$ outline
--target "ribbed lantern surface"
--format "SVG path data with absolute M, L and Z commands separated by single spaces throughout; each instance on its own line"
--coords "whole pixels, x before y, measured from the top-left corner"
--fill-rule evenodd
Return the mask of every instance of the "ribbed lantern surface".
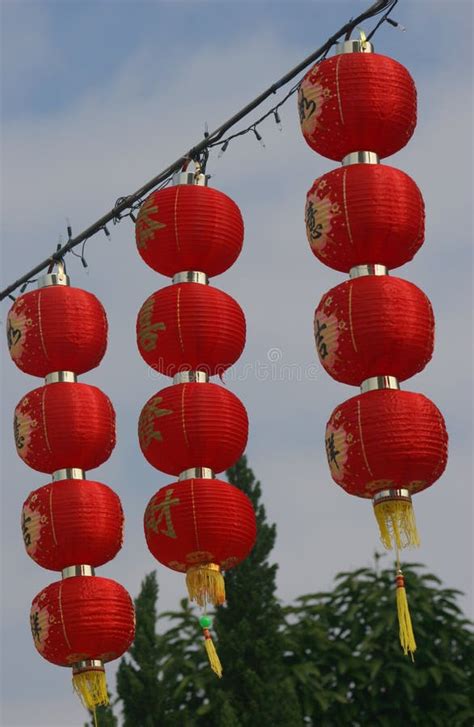
M 14 434 L 18 455 L 33 469 L 51 474 L 53 481 L 30 493 L 23 505 L 21 516 L 21 529 L 27 553 L 39 566 L 62 573 L 63 580 L 46 587 L 34 600 L 31 612 L 31 627 L 34 643 L 39 653 L 52 663 L 72 667 L 72 683 L 84 706 L 96 717 L 96 706 L 109 704 L 104 662 L 117 658 L 129 647 L 134 635 L 134 612 L 130 596 L 117 582 L 95 576 L 94 569 L 112 559 L 122 546 L 124 518 L 119 497 L 107 485 L 85 478 L 85 471 L 97 467 L 108 459 L 115 445 L 115 414 L 110 400 L 100 389 L 77 381 L 77 375 L 96 367 L 103 357 L 107 342 L 107 321 L 104 309 L 95 295 L 71 286 L 61 261 L 37 282 L 40 289 L 20 295 L 8 314 L 7 335 L 11 358 L 22 371 L 45 379 L 45 384 L 24 396 L 15 409 Z
M 54 371 L 66 370 L 81 374 L 98 366 L 105 353 L 107 341 L 107 321 L 105 312 L 101 304 L 93 294 L 81 289 L 67 286 L 57 285 L 42 288 L 26 293 L 19 297 L 9 311 L 7 322 L 7 331 L 10 354 L 14 362 L 24 372 L 41 378 Z
M 168 474 L 177 475 L 185 470 L 195 467 L 206 467 L 216 472 L 221 472 L 228 468 L 241 456 L 246 446 L 248 434 L 248 418 L 244 407 L 237 397 L 223 387 L 210 383 L 184 383 L 163 389 L 150 399 L 142 410 L 139 421 L 139 442 L 144 455 L 153 466 Z
M 51 570 L 59 571 L 73 564 L 84 563 L 97 567 L 113 559 L 121 548 L 123 537 L 124 518 L 120 500 L 110 487 L 95 481 L 67 479 L 48 484 L 30 493 L 23 506 L 21 521 L 24 542 L 27 553 L 38 565 Z
M 161 471 L 179 478 L 178 482 L 161 489 L 151 500 L 145 514 L 145 535 L 150 551 L 163 564 L 175 570 L 185 572 L 189 598 L 203 608 L 221 605 L 225 600 L 224 571 L 247 556 L 256 540 L 255 517 L 250 500 L 235 487 L 214 479 L 215 474 L 230 468 L 243 453 L 248 438 L 248 418 L 243 404 L 226 388 L 209 382 L 209 376 L 221 375 L 239 358 L 245 343 L 246 326 L 244 314 L 235 300 L 225 293 L 209 285 L 208 277 L 222 273 L 234 263 L 241 251 L 244 229 L 239 207 L 224 194 L 207 186 L 208 178 L 197 161 L 196 172 L 187 172 L 187 165 L 172 179 L 175 186 L 152 193 L 142 205 L 136 223 L 137 248 L 144 261 L 155 270 L 172 278 L 173 285 L 153 293 L 144 303 L 137 317 L 137 341 L 139 352 L 150 367 L 173 378 L 173 384 L 151 397 L 140 414 L 138 429 L 140 447 L 149 463 Z M 200 620 L 206 650 L 212 670 L 220 677 L 223 671 L 209 631 L 212 620 L 206 613 Z
M 342 166 L 316 179 L 307 195 L 305 210 L 306 233 L 313 254 L 328 267 L 350 275 L 350 279 L 324 294 L 314 314 L 314 330 L 317 353 L 324 368 L 336 381 L 361 387 L 361 394 L 336 407 L 326 428 L 326 450 L 332 478 L 350 494 L 372 499 L 382 543 L 388 549 L 395 548 L 397 560 L 396 595 L 400 640 L 404 653 L 413 655 L 416 646 L 399 557 L 400 548 L 419 545 L 419 538 L 410 496 L 432 485 L 446 469 L 447 435 L 443 418 L 434 404 L 421 394 L 400 391 L 400 383 L 423 370 L 433 354 L 434 318 L 429 299 L 414 284 L 389 276 L 391 270 L 411 260 L 424 241 L 425 215 L 423 198 L 415 182 L 406 174 L 391 166 L 380 164 L 380 160 L 403 148 L 412 135 L 416 122 L 416 89 L 408 71 L 396 61 L 374 52 L 362 31 L 360 40 L 349 37 L 337 44 L 335 56 L 315 63 L 299 86 L 298 108 L 303 136 L 311 148 L 326 157 L 341 162 Z
M 300 86 L 298 103 L 301 127 L 305 140 L 314 151 L 330 159 L 340 161 L 349 153 L 361 150 L 371 150 L 382 158 L 392 155 L 406 145 L 413 133 L 416 123 L 416 91 L 414 83 L 408 71 L 396 61 L 383 55 L 372 53 L 343 53 L 319 62 L 307 73 Z
M 88 577 L 78 576 L 53 583 L 48 586 L 35 597 L 32 604 L 30 617 L 31 627 L 35 647 L 45 659 L 59 666 L 69 666 L 87 660 L 97 660 L 107 662 L 119 657 L 128 649 L 134 638 L 135 623 L 133 606 L 130 596 L 121 585 L 110 579 L 99 577 Z
M 434 341 L 434 319 L 431 305 L 426 295 L 413 284 L 401 279 L 389 276 L 364 276 L 340 284 L 324 295 L 315 312 L 314 325 L 316 347 L 320 361 L 327 372 L 336 380 L 350 385 L 359 386 L 366 378 L 384 375 L 395 376 L 400 382 L 413 376 L 424 368 L 432 356 Z
M 212 562 L 225 570 L 238 564 L 248 555 L 254 544 L 256 536 L 256 522 L 252 504 L 246 495 L 234 486 L 221 480 L 201 479 L 195 478 L 171 484 L 159 490 L 149 502 L 144 519 L 146 540 L 151 553 L 163 564 L 174 570 L 185 572 L 189 567 Z
M 242 217 L 238 206 L 226 195 L 218 190 L 204 186 L 179 184 L 179 185 L 153 192 L 141 207 L 136 224 L 136 240 L 138 251 L 145 263 L 161 274 L 171 277 L 181 271 L 192 270 L 201 271 L 210 276 L 220 275 L 234 263 L 241 251 L 244 231 Z
M 338 406 L 330 417 L 326 430 L 326 448 L 332 479 L 350 494 L 362 497 L 371 497 L 379 490 L 406 488 L 413 494 L 433 484 L 443 473 L 447 460 L 447 434 L 443 417 L 435 405 L 426 397 L 421 394 L 404 391 L 378 390 L 355 396 Z
M 15 410 L 14 423 L 15 440 L 18 454 L 30 467 L 41 472 L 50 473 L 63 468 L 77 468 L 88 470 L 99 466 L 108 459 L 115 445 L 115 414 L 111 403 L 107 396 L 97 387 L 81 383 L 56 383 L 41 387 L 30 392 L 20 401 Z
M 214 287 L 193 283 L 182 283 L 163 288 L 149 297 L 142 306 L 137 319 L 137 342 L 140 353 L 148 365 L 163 374 L 173 376 L 180 370 L 200 370 L 212 375 L 221 374 L 239 358 L 245 345 L 246 324 L 242 309 L 232 297 Z
M 307 196 L 305 212 L 307 237 L 312 251 L 319 260 L 333 269 L 348 273 L 351 268 L 360 264 L 382 264 L 391 269 L 396 268 L 411 260 L 424 241 L 424 203 L 419 188 L 407 174 L 390 166 L 379 164 L 352 164 L 332 171 L 315 180 Z

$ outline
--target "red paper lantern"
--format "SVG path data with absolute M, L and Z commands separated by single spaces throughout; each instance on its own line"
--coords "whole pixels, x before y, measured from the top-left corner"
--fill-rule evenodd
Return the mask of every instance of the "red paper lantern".
M 160 489 L 149 502 L 144 517 L 145 536 L 150 551 L 157 560 L 175 571 L 185 572 L 191 567 L 211 563 L 218 565 L 223 570 L 227 570 L 245 559 L 253 547 L 256 536 L 256 520 L 251 501 L 242 491 L 226 482 L 214 479 L 189 479 L 168 485 Z
M 75 576 L 49 585 L 34 598 L 30 616 L 32 633 L 35 646 L 39 653 L 48 661 L 59 666 L 71 666 L 79 662 L 90 660 L 110 661 L 119 657 L 128 649 L 134 638 L 134 609 L 129 594 L 121 585 L 110 579 L 99 577 Z
M 336 270 L 347 273 L 352 267 L 362 264 L 383 264 L 391 270 L 411 260 L 424 241 L 424 202 L 418 187 L 408 175 L 397 169 L 385 165 L 371 164 L 353 164 L 332 171 L 317 179 L 308 193 L 305 212 L 307 237 L 314 255 L 323 263 Z
M 96 567 L 102 565 L 115 557 L 122 545 L 124 521 L 123 513 L 119 497 L 106 485 L 90 480 L 69 479 L 48 484 L 31 493 L 23 505 L 21 522 L 24 542 L 27 553 L 40 566 L 52 570 L 59 571 L 74 564 L 86 564 Z
M 446 467 L 448 438 L 443 417 L 435 405 L 422 394 L 396 390 L 375 390 L 353 397 L 337 407 L 331 416 L 326 429 L 326 450 L 332 477 L 337 484 L 350 494 L 371 499 L 378 491 L 404 488 L 413 494 L 430 486 L 440 477 Z
M 50 285 L 24 294 L 17 299 L 8 314 L 7 325 L 8 343 L 11 357 L 15 363 L 23 372 L 39 377 L 43 377 L 52 372 L 66 370 L 81 374 L 98 366 L 106 350 L 107 338 L 107 319 L 102 305 L 94 295 L 82 289 L 60 285 Z
M 307 74 L 300 85 L 298 103 L 301 126 L 304 137 L 311 148 L 320 154 L 333 160 L 340 161 L 351 152 L 365 150 L 374 152 L 383 158 L 395 153 L 406 145 L 413 133 L 416 123 L 416 88 L 407 70 L 395 60 L 375 53 L 343 53 L 317 63 Z
M 139 350 L 146 363 L 161 373 L 172 376 L 179 371 L 188 370 L 206 371 L 210 375 L 221 374 L 239 358 L 245 345 L 245 317 L 240 307 L 233 298 L 216 288 L 196 283 L 182 283 L 163 288 L 149 297 L 142 306 L 137 318 L 137 341 Z
M 432 357 L 434 338 L 434 319 L 431 305 L 426 295 L 414 285 L 402 279 L 386 276 L 365 276 L 342 283 L 324 295 L 315 312 L 314 327 L 317 353 L 324 368 L 335 380 L 358 387 L 366 378 L 385 375 L 393 376 L 402 381 L 421 371 Z
M 240 210 L 232 200 L 220 191 L 206 186 L 180 184 L 175 186 L 153 192 L 141 207 L 136 224 L 136 240 L 139 253 L 145 262 L 157 272 L 170 277 L 179 272 L 191 270 L 200 271 L 210 276 L 221 274 L 235 262 L 242 248 L 244 228 Z
M 15 440 L 18 454 L 30 467 L 41 472 L 51 473 L 59 469 L 68 468 L 76 468 L 87 470 L 97 467 L 108 459 L 115 445 L 115 414 L 111 403 L 107 396 L 96 387 L 81 383 L 53 383 L 38 388 L 30 392 L 20 401 L 15 410 L 14 425 Z
M 245 449 L 248 433 L 248 420 L 245 408 L 236 396 L 221 386 L 210 383 L 184 383 L 163 389 L 151 398 L 142 410 L 139 421 L 139 436 L 140 446 L 145 457 L 156 468 L 168 474 L 177 475 L 189 468 L 206 467 L 217 473 L 226 470 L 239 458 Z

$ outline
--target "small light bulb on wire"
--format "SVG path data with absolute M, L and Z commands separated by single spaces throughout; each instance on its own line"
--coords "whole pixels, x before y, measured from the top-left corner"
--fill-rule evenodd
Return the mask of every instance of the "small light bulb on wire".
M 274 114 L 275 121 L 278 129 L 281 132 L 283 129 L 280 116 L 277 109 L 275 109 Z
M 389 24 L 398 29 L 401 31 L 405 32 L 406 31 L 406 27 L 394 20 L 388 17 L 387 16 L 386 20 Z
M 224 142 L 224 143 L 220 149 L 218 154 L 218 158 L 221 158 L 227 149 L 229 145 L 229 141 L 228 140 Z
M 266 148 L 266 146 L 264 142 L 262 137 L 256 128 L 257 127 L 253 127 L 253 131 L 255 135 L 256 138 L 262 147 L 262 148 Z

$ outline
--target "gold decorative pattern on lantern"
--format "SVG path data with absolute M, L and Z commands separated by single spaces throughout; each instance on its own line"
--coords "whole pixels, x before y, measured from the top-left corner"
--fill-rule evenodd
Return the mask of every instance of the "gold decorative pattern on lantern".
M 316 250 L 322 255 L 324 255 L 324 248 L 328 242 L 332 241 L 330 236 L 333 218 L 341 214 L 341 210 L 338 203 L 333 203 L 328 194 L 321 198 L 316 192 L 308 196 L 306 205 L 305 214 L 307 238 L 312 248 Z
M 342 481 L 344 476 L 344 467 L 348 458 L 348 452 L 350 445 L 347 440 L 347 435 L 343 427 L 335 428 L 330 421 L 327 427 L 325 443 L 328 462 L 333 478 L 338 482 Z
M 160 431 L 155 429 L 155 420 L 163 416 L 173 413 L 171 409 L 163 409 L 159 406 L 163 399 L 159 396 L 154 396 L 142 410 L 139 420 L 139 437 L 141 445 L 146 449 L 148 448 L 153 440 L 162 441 L 162 436 Z
M 152 317 L 155 303 L 155 299 L 152 295 L 143 305 L 139 313 L 138 318 L 137 334 L 141 347 L 146 351 L 150 351 L 155 349 L 158 341 L 158 331 L 162 331 L 166 330 L 165 322 L 152 322 Z
M 239 559 L 234 556 L 230 556 L 221 562 L 221 569 L 224 570 L 230 569 L 239 563 Z
M 316 129 L 324 129 L 319 120 L 324 103 L 331 98 L 331 92 L 329 88 L 325 88 L 320 81 L 315 84 L 315 79 L 318 74 L 319 69 L 316 65 L 310 76 L 301 83 L 298 94 L 298 111 L 302 130 L 305 135 L 312 135 Z
M 166 224 L 160 222 L 150 216 L 158 213 L 158 205 L 154 204 L 153 194 L 141 207 L 137 219 L 136 224 L 138 248 L 141 249 L 146 249 L 150 239 L 152 239 L 156 231 L 166 227 Z
M 176 497 L 172 497 L 174 490 L 170 487 L 166 492 L 164 500 L 157 502 L 156 500 L 151 503 L 147 509 L 146 522 L 146 528 L 158 534 L 162 534 L 171 538 L 177 538 L 176 533 L 173 525 L 171 513 L 171 508 L 179 504 L 180 500 Z
M 28 414 L 23 412 L 17 408 L 14 415 L 14 434 L 15 442 L 18 454 L 23 460 L 27 457 L 31 440 L 32 430 L 37 426 L 37 422 Z M 27 399 L 23 399 L 22 404 L 24 405 L 28 404 Z
M 168 567 L 174 570 L 182 572 L 186 572 L 187 568 L 186 564 L 174 560 L 168 562 Z
M 212 562 L 214 558 L 213 554 L 208 551 L 194 551 L 187 554 L 186 557 L 186 561 L 191 564 L 203 563 Z
M 32 325 L 32 320 L 27 318 L 20 310 L 24 301 L 20 299 L 15 306 L 9 312 L 7 320 L 7 339 L 9 351 L 12 358 L 15 362 L 20 362 L 24 349 L 27 328 Z
M 327 315 L 321 311 L 317 311 L 314 318 L 314 331 L 316 347 L 319 357 L 323 365 L 331 367 L 333 365 L 338 347 L 338 341 L 342 328 L 341 323 L 345 323 L 339 320 L 335 314 Z
M 40 652 L 44 650 L 48 635 L 50 622 L 48 609 L 45 607 L 38 609 L 35 605 L 30 612 L 30 625 L 33 638 L 36 649 Z
M 34 558 L 34 556 L 40 537 L 42 526 L 47 520 L 45 521 L 43 516 L 37 511 L 25 505 L 23 508 L 22 513 L 21 525 L 24 543 L 28 554 Z

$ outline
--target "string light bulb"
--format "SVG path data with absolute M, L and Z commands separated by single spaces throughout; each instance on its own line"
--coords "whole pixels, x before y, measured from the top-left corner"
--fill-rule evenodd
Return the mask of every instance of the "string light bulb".
M 265 141 L 264 143 L 263 138 L 256 128 L 257 127 L 253 127 L 253 131 L 257 140 L 263 148 L 266 148 Z

